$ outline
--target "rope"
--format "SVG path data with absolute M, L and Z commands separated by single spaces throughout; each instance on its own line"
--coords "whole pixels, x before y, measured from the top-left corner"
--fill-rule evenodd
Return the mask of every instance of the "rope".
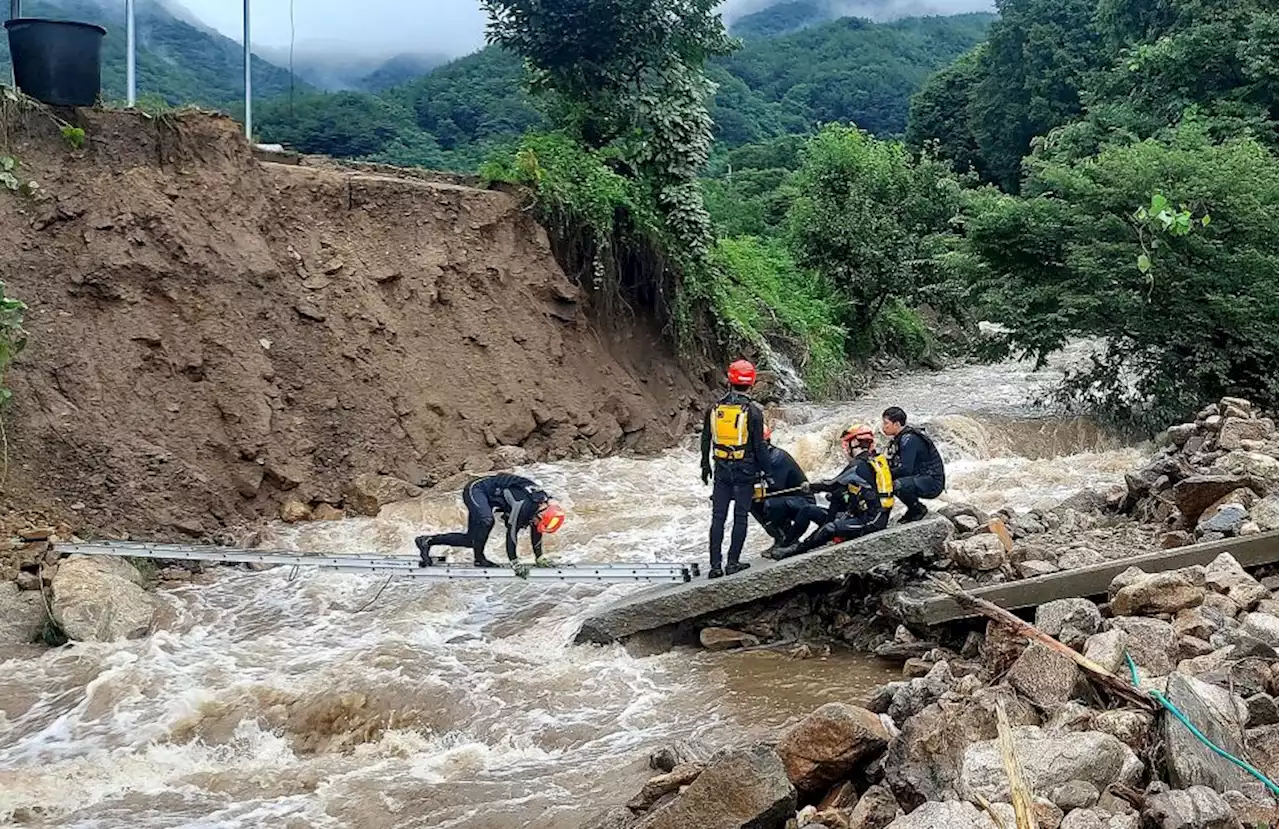
M 1157 690 L 1150 690 L 1149 694 L 1192 733 L 1196 738 L 1215 753 L 1239 767 L 1262 782 L 1274 797 L 1280 798 L 1280 787 L 1251 765 L 1216 745 L 1193 724 L 1189 720 L 1182 711 Z M 1126 650 L 1125 657 L 1129 665 L 1132 683 L 1136 686 L 1140 684 L 1137 666 L 1130 654 Z
M 382 594 L 383 592 L 390 583 L 394 575 L 388 577 L 372 598 L 369 599 L 365 604 L 355 611 L 357 613 L 365 612 L 373 605 Z

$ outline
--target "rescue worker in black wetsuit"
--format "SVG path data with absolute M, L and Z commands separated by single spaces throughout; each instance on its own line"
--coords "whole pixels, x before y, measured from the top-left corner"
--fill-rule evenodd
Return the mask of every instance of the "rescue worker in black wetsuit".
M 945 488 L 945 472 L 943 460 L 934 442 L 921 432 L 907 425 L 907 414 L 900 407 L 890 407 L 882 413 L 882 431 L 892 439 L 886 452 L 894 479 L 895 493 L 907 508 L 899 520 L 899 524 L 920 520 L 928 513 L 927 507 L 920 502 L 921 498 L 937 498 Z
M 485 556 L 486 543 L 495 524 L 495 512 L 501 515 L 507 526 L 506 551 L 511 564 L 517 563 L 517 542 L 519 531 L 529 528 L 535 560 L 541 564 L 543 554 L 542 541 L 544 534 L 556 532 L 565 521 L 565 513 L 534 481 L 520 476 L 503 473 L 472 480 L 463 488 L 462 497 L 468 512 L 467 531 L 416 537 L 415 543 L 420 553 L 420 566 L 432 566 L 431 548 L 435 546 L 472 548 L 474 567 L 500 567 Z
M 775 543 L 761 555 L 767 556 L 778 548 L 794 544 L 805 532 L 814 516 L 821 516 L 825 513 L 817 506 L 814 494 L 801 491 L 808 479 L 791 454 L 771 443 L 772 430 L 767 423 L 764 429 L 764 437 L 769 455 L 775 490 L 788 493 L 783 495 L 771 495 L 762 484 L 757 484 L 756 497 L 751 506 L 751 514 Z
M 840 438 L 850 462 L 833 480 L 809 482 L 809 490 L 832 492 L 832 517 L 801 542 L 775 551 L 772 558 L 781 559 L 808 552 L 835 540 L 849 540 L 887 527 L 894 501 L 892 480 L 887 459 L 875 451 L 874 433 L 866 426 L 851 426 Z
M 747 532 L 747 521 L 757 481 L 763 479 L 766 487 L 772 488 L 772 470 L 767 444 L 764 439 L 764 413 L 745 393 L 755 384 L 756 372 L 754 365 L 743 359 L 729 365 L 728 376 L 730 391 L 707 413 L 701 437 L 701 474 L 704 485 L 714 479 L 712 499 L 712 521 L 709 543 L 710 559 L 709 580 L 745 570 L 750 566 L 739 561 Z M 722 569 L 722 551 L 725 523 L 731 502 L 734 512 L 727 567 Z

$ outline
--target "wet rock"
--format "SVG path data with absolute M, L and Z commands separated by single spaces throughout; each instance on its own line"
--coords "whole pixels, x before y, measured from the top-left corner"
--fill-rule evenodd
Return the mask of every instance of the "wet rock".
M 1049 799 L 1066 814 L 1074 810 L 1088 809 L 1096 804 L 1100 795 L 1099 789 L 1087 781 L 1077 780 L 1072 780 L 1054 789 Z
M 1066 702 L 1075 696 L 1081 681 L 1081 671 L 1074 662 L 1039 643 L 1032 643 L 1015 662 L 1007 677 L 1010 684 L 1034 704 L 1043 710 Z
M 1206 510 L 1197 526 L 1197 531 L 1204 532 L 1220 533 L 1227 536 L 1237 534 L 1247 519 L 1248 514 L 1246 509 L 1238 504 L 1231 503 L 1221 507 L 1215 512 L 1211 514 Z
M 1228 494 L 1243 486 L 1247 486 L 1248 478 L 1239 475 L 1225 474 L 1202 474 L 1191 476 L 1175 484 L 1172 490 L 1173 503 L 1188 523 L 1196 523 L 1206 508 Z
M 1148 676 L 1163 676 L 1173 671 L 1176 665 L 1177 649 L 1177 638 L 1172 627 L 1169 623 L 1154 619 L 1141 617 L 1118 617 L 1112 620 L 1113 627 L 1122 630 L 1126 635 L 1128 653 Z
M 1142 775 L 1143 765 L 1130 749 L 1114 737 L 1097 732 L 1048 732 L 1032 725 L 1014 728 L 1013 738 L 1017 755 L 1026 773 L 1025 782 L 1034 791 L 1050 791 L 1073 780 L 1087 782 L 1100 791 L 1113 784 L 1132 785 Z M 962 793 L 982 795 L 993 801 L 1008 801 L 1009 783 L 1001 760 L 998 740 L 991 739 L 969 746 L 964 753 L 961 776 Z
M 60 564 L 53 581 L 51 609 L 54 619 L 70 639 L 82 641 L 111 641 L 141 637 L 149 633 L 158 605 L 157 599 L 142 588 L 143 579 L 137 569 L 123 559 L 112 557 L 91 557 L 72 556 Z
M 776 748 L 792 784 L 804 795 L 823 791 L 849 774 L 858 763 L 880 752 L 890 739 L 877 715 L 858 707 L 836 702 L 821 706 L 783 735 Z
M 1237 618 L 1238 626 L 1238 633 L 1257 640 L 1272 648 L 1280 647 L 1280 630 L 1278 630 L 1278 619 L 1274 616 L 1257 612 L 1244 613 Z
M 1242 441 L 1257 441 L 1264 440 L 1275 432 L 1274 425 L 1267 419 L 1247 419 L 1240 417 L 1225 417 L 1221 424 L 1217 439 L 1217 444 L 1220 449 L 1236 450 L 1241 448 Z
M 1203 587 L 1195 587 L 1184 575 L 1174 572 L 1161 572 L 1148 574 L 1117 591 L 1110 601 L 1113 614 L 1120 616 L 1172 614 L 1184 609 L 1198 606 L 1202 603 L 1205 591 Z
M 989 815 L 966 801 L 946 801 L 944 802 L 928 802 L 906 815 L 898 818 L 888 825 L 888 829 L 997 829 Z
M 1143 817 L 1147 825 L 1156 829 L 1240 829 L 1240 822 L 1224 798 L 1213 790 L 1204 786 L 1194 786 L 1187 789 L 1163 792 L 1147 798 L 1143 812 Z
M 1007 552 L 1001 540 L 995 534 L 983 533 L 967 538 L 946 542 L 946 555 L 957 565 L 980 571 L 988 571 L 1000 568 L 1007 560 Z
M 307 520 L 311 517 L 311 509 L 307 504 L 295 499 L 289 499 L 282 504 L 279 509 L 279 516 L 281 520 L 287 523 L 292 523 Z
M 895 723 L 901 723 L 936 701 L 955 685 L 955 678 L 951 673 L 949 663 L 940 661 L 925 676 L 901 683 L 894 693 L 886 712 Z
M 1241 608 L 1247 610 L 1251 609 L 1261 600 L 1269 597 L 1269 592 L 1242 568 L 1240 564 L 1228 553 L 1221 553 L 1206 568 L 1206 585 L 1212 590 L 1225 595 Z
M 650 778 L 639 793 L 627 803 L 627 808 L 636 813 L 647 811 L 664 796 L 677 791 L 682 787 L 690 784 L 702 773 L 704 766 L 700 763 L 686 763 L 677 766 L 670 771 Z
M 21 591 L 17 585 L 11 582 L 0 582 L 0 644 L 5 646 L 32 642 L 40 633 L 45 620 L 44 602 L 37 591 Z
M 1149 735 L 1155 721 L 1153 715 L 1145 712 L 1121 709 L 1095 713 L 1091 722 L 1093 730 L 1111 735 L 1138 753 L 1145 749 L 1149 742 Z
M 750 634 L 722 627 L 709 627 L 702 629 L 699 633 L 699 641 L 704 648 L 713 651 L 724 651 L 757 645 L 761 643 L 759 638 Z
M 714 754 L 703 746 L 695 743 L 681 742 L 671 745 L 662 747 L 650 754 L 648 761 L 650 768 L 662 772 L 672 772 L 678 765 L 695 763 L 702 765 Z
M 778 756 L 767 748 L 759 746 L 750 749 L 729 751 L 716 756 L 702 773 L 681 794 L 647 814 L 635 825 L 636 829 L 760 829 L 782 825 L 796 809 L 796 793 Z
M 1102 617 L 1096 605 L 1087 599 L 1069 598 L 1047 602 L 1036 609 L 1035 624 L 1042 631 L 1072 646 L 1082 645 L 1087 637 L 1099 631 L 1102 625 Z
M 902 811 L 889 789 L 881 785 L 872 785 L 863 794 L 854 807 L 849 817 L 849 829 L 884 829 L 902 815 Z
M 1032 578 L 1050 574 L 1061 571 L 1057 565 L 1047 561 L 1033 559 L 1021 562 L 1015 567 L 1022 578 Z
M 1246 726 L 1251 727 L 1274 724 L 1280 721 L 1280 715 L 1276 699 L 1264 693 L 1257 693 L 1245 700 L 1247 711 Z
M 1086 641 L 1083 651 L 1083 655 L 1100 666 L 1113 673 L 1119 670 L 1125 663 L 1124 655 L 1127 647 L 1127 638 L 1124 632 L 1116 627 L 1108 631 L 1090 636 Z
M 891 682 L 877 687 L 867 694 L 862 706 L 877 714 L 887 714 L 898 689 L 906 685 L 906 682 Z
M 1243 701 L 1226 690 L 1178 672 L 1169 677 L 1167 696 L 1206 737 L 1228 752 L 1240 756 L 1244 750 L 1244 735 L 1237 724 L 1246 720 L 1247 712 Z M 1172 785 L 1180 788 L 1201 785 L 1220 791 L 1235 790 L 1252 791 L 1255 780 L 1229 761 L 1217 755 L 1202 743 L 1176 718 L 1165 712 L 1161 714 L 1161 734 L 1166 746 L 1169 779 Z
M 417 497 L 423 494 L 423 490 L 415 485 L 392 476 L 369 473 L 364 473 L 353 479 L 343 490 L 344 504 L 358 514 L 376 517 L 384 505 Z

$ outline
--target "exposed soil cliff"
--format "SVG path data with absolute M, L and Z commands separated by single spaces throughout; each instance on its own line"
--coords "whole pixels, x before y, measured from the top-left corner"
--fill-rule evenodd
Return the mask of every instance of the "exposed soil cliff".
M 545 234 L 509 194 L 380 173 L 259 163 L 230 120 L 197 113 L 151 119 L 126 113 L 81 112 L 88 141 L 75 151 L 42 112 L 9 119 L 7 152 L 20 159 L 22 176 L 39 182 L 36 198 L 0 194 L 0 273 L 9 294 L 28 302 L 29 344 L 9 375 L 14 398 L 5 414 L 9 461 L 4 496 L 7 509 L 37 509 L 88 529 L 204 533 L 275 511 L 284 499 L 342 505 L 344 485 L 360 474 L 384 472 L 417 484 L 489 466 L 494 452 L 534 459 L 662 449 L 684 434 L 700 390 L 645 323 L 602 330 L 553 258 Z

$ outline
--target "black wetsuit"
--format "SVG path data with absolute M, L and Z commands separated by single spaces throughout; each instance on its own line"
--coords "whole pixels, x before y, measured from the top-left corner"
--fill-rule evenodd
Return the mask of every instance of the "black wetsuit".
M 784 557 L 802 554 L 824 545 L 836 538 L 847 540 L 886 528 L 891 510 L 882 506 L 875 485 L 875 472 L 869 461 L 869 454 L 852 460 L 833 480 L 812 482 L 810 486 L 812 490 L 831 492 L 833 496 L 828 518 L 816 531 L 797 545 L 786 548 Z M 857 491 L 850 491 L 851 486 Z
M 943 460 L 934 442 L 927 436 L 910 426 L 904 426 L 889 444 L 886 454 L 894 480 L 895 495 L 902 500 L 910 515 L 923 515 L 920 498 L 937 498 L 945 488 L 945 472 Z
M 815 507 L 816 499 L 812 493 L 794 492 L 786 495 L 771 496 L 752 502 L 751 513 L 779 547 L 795 543 L 806 531 L 814 515 L 821 516 L 824 511 Z M 807 478 L 798 464 L 788 452 L 770 444 L 768 448 L 775 490 L 788 490 L 797 489 L 807 482 Z
M 432 546 L 472 547 L 476 566 L 492 566 L 484 554 L 486 543 L 495 524 L 494 511 L 502 515 L 507 525 L 506 550 L 510 561 L 517 561 L 517 541 L 519 532 L 527 527 L 530 531 L 534 556 L 539 559 L 543 555 L 542 534 L 534 524 L 540 506 L 547 501 L 547 495 L 532 480 L 512 474 L 497 474 L 472 481 L 465 486 L 462 492 L 463 501 L 468 511 L 467 531 L 418 537 L 415 541 L 422 555 L 424 564 L 429 564 L 429 551 Z
M 712 419 L 715 407 L 709 410 L 704 422 L 701 440 L 701 455 L 704 482 L 714 469 L 712 501 L 713 509 L 709 543 L 711 571 L 721 570 L 724 527 L 730 504 L 735 506 L 728 557 L 730 567 L 738 565 L 747 532 L 747 521 L 754 494 L 754 485 L 762 476 L 769 480 L 772 475 L 768 446 L 764 439 L 764 415 L 760 407 L 740 392 L 730 391 L 716 405 L 743 405 L 747 411 L 747 442 L 742 448 L 743 458 L 727 460 L 713 457 L 713 438 Z

